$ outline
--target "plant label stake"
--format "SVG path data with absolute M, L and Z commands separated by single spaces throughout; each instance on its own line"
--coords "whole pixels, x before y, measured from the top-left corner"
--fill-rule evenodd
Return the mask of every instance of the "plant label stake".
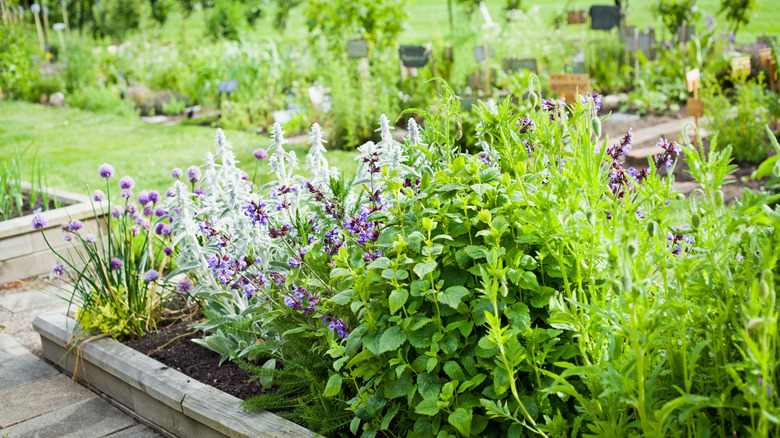
M 485 78 L 484 82 L 485 86 L 484 91 L 489 92 L 491 81 L 491 71 L 488 65 L 488 59 L 493 58 L 495 54 L 491 46 L 486 44 L 484 44 L 473 48 L 474 56 L 476 61 L 482 63 L 483 71 Z M 479 80 L 480 73 L 477 71 L 476 80 L 480 86 L 483 82 Z
M 772 53 L 772 48 L 759 49 L 760 65 L 767 67 L 768 71 L 768 79 L 770 86 L 771 91 L 775 93 L 775 85 L 777 78 L 776 62 Z M 773 116 L 773 126 L 777 126 L 777 118 Z
M 218 109 L 220 112 L 220 118 L 221 116 L 221 103 L 222 101 L 221 94 L 225 94 L 229 100 L 231 94 L 236 90 L 239 82 L 238 80 L 225 80 L 219 84 L 217 89 L 218 95 Z
M 62 52 L 65 53 L 66 49 L 66 47 L 62 33 L 62 30 L 66 29 L 65 28 L 65 24 L 63 23 L 56 23 L 53 25 L 53 29 L 57 32 Z
M 731 61 L 732 71 L 732 75 L 740 77 L 743 79 L 751 73 L 751 67 L 750 56 L 734 58 Z
M 40 49 L 42 56 L 45 54 L 45 48 L 43 36 L 41 26 L 39 14 L 40 14 L 41 10 L 40 6 L 37 4 L 32 4 L 30 8 L 34 16 L 39 42 Z
M 572 10 L 567 12 L 567 24 L 571 25 L 576 24 L 583 24 L 587 23 L 587 15 L 586 11 L 582 10 Z
M 621 14 L 619 7 L 606 5 L 594 5 L 590 7 L 591 27 L 592 30 L 604 30 L 609 31 L 614 27 L 619 25 Z
M 63 21 L 65 25 L 67 38 L 68 37 L 69 39 L 71 36 L 69 25 L 69 23 L 67 13 L 67 5 L 66 0 L 62 0 L 61 3 L 62 10 L 63 16 Z
M 571 102 L 572 100 L 576 99 L 578 94 L 587 93 L 591 91 L 591 82 L 589 74 L 584 74 L 577 73 L 573 74 L 550 74 L 550 91 L 558 95 L 563 98 L 569 98 Z
M 695 120 L 695 124 L 697 131 L 694 140 L 694 147 L 697 147 L 699 143 L 699 135 L 698 131 L 699 127 L 699 119 L 703 114 L 703 104 L 698 97 L 698 90 L 701 82 L 700 77 L 700 73 L 697 68 L 686 73 L 687 88 L 688 92 L 693 92 L 693 99 L 688 99 L 686 106 L 686 111 L 689 116 L 694 116 Z
M 45 33 L 45 40 L 47 45 L 51 44 L 50 41 L 49 29 L 48 16 L 48 9 L 45 5 L 42 9 L 43 15 L 43 21 Z
M 364 39 L 355 39 L 347 41 L 347 50 L 349 58 L 366 58 L 368 55 L 368 50 L 367 41 Z

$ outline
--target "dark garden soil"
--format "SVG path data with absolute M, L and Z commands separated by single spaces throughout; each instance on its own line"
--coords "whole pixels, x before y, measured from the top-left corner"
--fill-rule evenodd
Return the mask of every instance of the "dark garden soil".
M 48 206 L 44 208 L 42 200 L 39 196 L 34 205 L 31 205 L 29 195 L 23 193 L 23 207 L 20 215 L 18 210 L 17 210 L 15 202 L 11 208 L 10 215 L 6 219 L 6 220 L 20 217 L 33 214 L 35 212 L 46 210 L 50 210 L 56 208 L 55 204 L 53 199 L 49 199 Z M 0 215 L 0 219 L 5 216 Z
M 148 333 L 143 337 L 125 342 L 126 345 L 200 382 L 214 387 L 243 400 L 247 399 L 265 391 L 259 381 L 249 382 L 253 374 L 240 368 L 237 364 L 229 362 L 219 365 L 220 356 L 211 350 L 193 342 L 192 339 L 203 337 L 204 332 L 187 327 L 192 321 L 185 319 L 180 319 L 166 325 L 162 323 L 157 332 Z

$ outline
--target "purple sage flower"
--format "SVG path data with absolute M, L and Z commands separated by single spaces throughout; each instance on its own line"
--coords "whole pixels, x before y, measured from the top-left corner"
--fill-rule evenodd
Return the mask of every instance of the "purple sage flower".
M 57 276 L 61 276 L 65 274 L 65 266 L 59 263 L 57 263 L 53 266 L 52 270 L 52 274 L 53 274 Z
M 111 258 L 110 263 L 110 267 L 112 271 L 121 267 L 123 263 L 119 258 L 113 257 L 115 258 Z
M 159 278 L 159 274 L 156 270 L 152 269 L 149 269 L 144 275 L 144 281 L 148 282 L 152 282 L 158 279 Z
M 268 154 L 266 150 L 262 148 L 259 148 L 252 152 L 253 157 L 258 160 L 265 160 L 268 158 Z
M 48 221 L 46 217 L 39 213 L 33 216 L 32 221 L 32 225 L 33 229 L 37 230 L 41 230 L 42 229 L 48 225 Z
M 135 184 L 135 182 L 133 178 L 127 175 L 120 178 L 119 185 L 120 189 L 130 189 L 134 188 Z
M 105 178 L 109 178 L 113 176 L 115 172 L 113 166 L 107 163 L 103 163 L 99 168 L 98 172 L 100 177 Z
M 173 168 L 171 172 L 171 177 L 175 179 L 179 179 L 183 174 L 182 170 L 179 168 Z
M 187 170 L 187 177 L 190 183 L 194 183 L 193 184 L 199 180 L 201 176 L 201 171 L 199 167 L 194 165 L 191 165 Z
M 177 285 L 177 291 L 181 293 L 186 293 L 191 291 L 193 287 L 193 281 L 187 278 L 183 278 L 185 279 L 180 280 Z
M 101 202 L 105 200 L 106 198 L 106 196 L 104 192 L 100 190 L 95 190 L 93 194 L 93 200 L 96 202 Z

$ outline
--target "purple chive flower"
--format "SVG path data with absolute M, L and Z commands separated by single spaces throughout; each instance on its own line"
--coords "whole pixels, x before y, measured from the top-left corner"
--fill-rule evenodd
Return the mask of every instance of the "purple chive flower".
M 182 170 L 179 168 L 173 168 L 171 172 L 171 177 L 175 179 L 179 179 L 183 174 Z
M 260 160 L 264 160 L 268 158 L 268 154 L 266 150 L 262 148 L 257 148 L 259 149 L 254 150 L 252 154 L 255 159 Z
M 135 186 L 135 182 L 133 178 L 127 175 L 125 175 L 120 179 L 119 184 L 120 189 L 131 189 Z
M 142 211 L 142 214 L 147 217 L 151 216 L 153 212 L 152 205 L 150 204 L 146 204 L 148 205 L 145 205 Z
M 115 205 L 112 208 L 111 214 L 114 218 L 119 219 L 124 213 L 124 209 L 120 206 Z
M 106 196 L 104 192 L 100 190 L 95 190 L 93 194 L 93 200 L 96 202 L 101 202 L 105 200 L 106 198 Z
M 112 271 L 121 267 L 123 263 L 119 258 L 113 257 L 115 258 L 111 258 L 110 263 L 110 267 Z
M 197 196 L 200 196 L 206 194 L 205 189 L 204 189 L 200 187 L 198 188 L 196 188 L 193 193 Z
M 160 217 L 166 214 L 167 213 L 164 206 L 160 205 L 158 205 L 154 210 L 154 212 L 155 216 Z
M 152 269 L 149 269 L 144 275 L 144 281 L 148 282 L 152 282 L 158 279 L 159 278 L 159 274 L 156 270 Z
M 163 248 L 163 252 L 168 256 L 170 256 L 172 253 L 172 248 L 166 246 L 166 247 Z
M 96 242 L 96 237 L 95 235 L 90 233 L 91 234 L 87 234 L 84 238 L 85 242 L 89 243 L 93 243 Z
M 130 214 L 133 215 L 138 212 L 138 205 L 133 202 L 129 202 L 126 206 L 125 211 Z
M 145 205 L 150 202 L 149 197 L 149 192 L 145 190 L 143 190 L 138 194 L 137 199 L 138 203 L 142 205 Z
M 52 270 L 52 274 L 53 274 L 57 276 L 61 276 L 65 274 L 65 266 L 59 263 L 57 263 L 53 266 Z
M 200 179 L 201 175 L 201 171 L 199 167 L 194 165 L 193 165 L 188 168 L 186 173 L 188 178 L 189 182 L 194 184 L 196 182 Z
M 77 231 L 83 227 L 85 225 L 79 220 L 74 220 L 69 223 L 68 227 L 70 231 Z
M 115 171 L 112 165 L 111 165 L 107 163 L 103 163 L 99 168 L 98 172 L 100 177 L 105 178 L 109 178 L 113 176 Z
M 176 196 L 176 192 L 175 188 L 171 187 L 169 187 L 166 191 L 166 197 L 168 198 L 172 198 Z
M 128 199 L 132 198 L 133 194 L 132 190 L 126 189 L 125 189 L 121 191 L 120 196 L 120 197 Z
M 135 225 L 132 228 L 132 233 L 134 237 L 136 237 L 140 235 L 141 229 L 139 226 Z
M 149 193 L 148 198 L 151 203 L 156 203 L 160 201 L 161 199 L 160 193 L 156 190 L 151 190 Z
M 64 239 L 66 242 L 70 242 L 72 239 L 72 238 L 71 234 L 67 233 L 64 237 Z
M 39 213 L 40 214 L 35 214 L 32 219 L 32 225 L 33 229 L 37 230 L 41 230 L 42 229 L 48 225 L 48 221 L 45 216 Z
M 187 278 L 184 278 L 177 283 L 177 291 L 181 293 L 186 293 L 191 291 L 193 287 L 193 281 Z

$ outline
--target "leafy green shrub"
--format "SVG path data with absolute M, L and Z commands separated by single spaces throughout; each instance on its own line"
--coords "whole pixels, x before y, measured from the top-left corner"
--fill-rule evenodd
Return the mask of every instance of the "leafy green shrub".
M 173 97 L 166 102 L 162 103 L 162 113 L 169 115 L 174 115 L 183 113 L 186 107 L 186 102 L 187 101 Z
M 36 87 L 38 80 L 39 72 L 37 67 L 31 58 L 36 52 L 31 46 L 26 43 L 24 30 L 24 26 L 1 26 L 0 31 L 0 45 L 3 49 L 0 53 L 0 86 L 4 94 L 17 98 L 36 101 L 38 97 Z
M 139 28 L 141 21 L 141 15 L 142 5 L 140 0 L 111 0 L 101 2 L 99 7 L 96 7 L 95 27 L 95 31 L 98 36 L 106 36 L 117 40 L 121 40 L 128 36 L 131 32 Z
M 655 14 L 660 17 L 665 27 L 671 34 L 675 35 L 677 31 L 677 27 L 682 26 L 683 22 L 687 22 L 689 26 L 695 23 L 701 15 L 701 13 L 696 5 L 696 0 L 658 0 L 653 9 Z
M 239 40 L 244 20 L 244 12 L 241 3 L 228 0 L 215 0 L 213 6 L 208 13 L 206 24 L 207 34 L 215 39 Z
M 766 144 L 764 126 L 769 123 L 769 115 L 764 108 L 767 104 L 767 98 L 763 85 L 762 76 L 756 79 L 752 79 L 742 82 L 736 80 L 733 97 L 724 92 L 716 81 L 710 80 L 705 80 L 705 85 L 701 91 L 701 97 L 705 105 L 705 114 L 707 118 L 704 127 L 711 132 L 719 132 L 720 143 L 731 146 L 736 162 L 759 162 L 763 160 L 769 150 L 769 145 Z

